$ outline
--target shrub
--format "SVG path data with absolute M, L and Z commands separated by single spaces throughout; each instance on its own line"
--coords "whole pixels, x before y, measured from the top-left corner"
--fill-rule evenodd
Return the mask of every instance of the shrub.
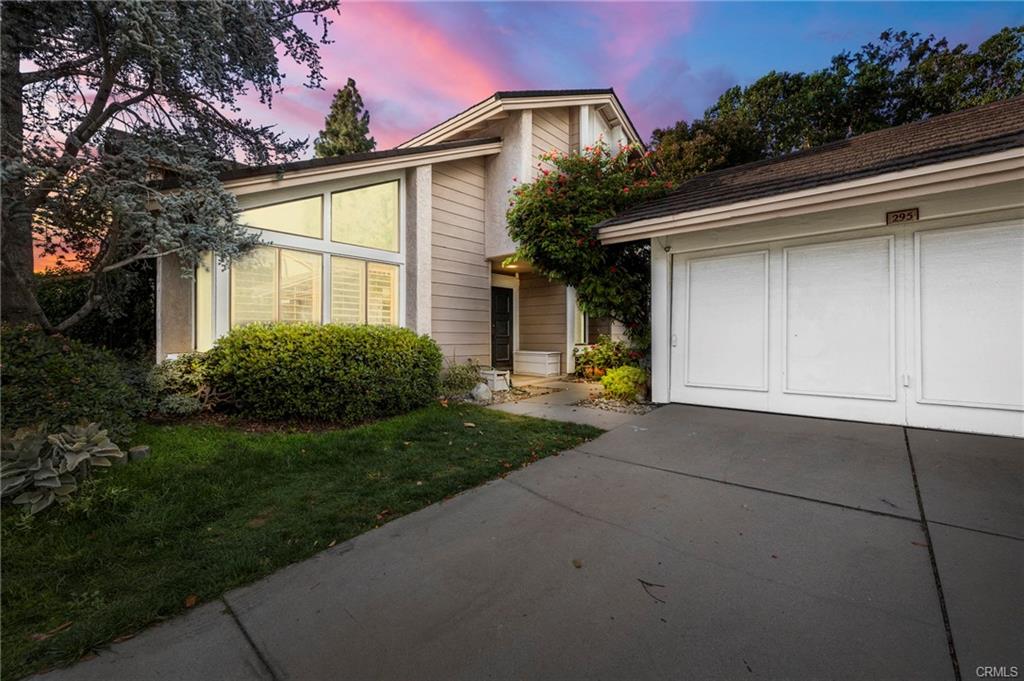
M 462 397 L 470 393 L 475 386 L 481 382 L 480 366 L 472 362 L 453 364 L 442 370 L 440 381 L 440 395 L 447 398 Z
M 647 374 L 643 369 L 633 366 L 621 366 L 609 370 L 601 380 L 605 395 L 613 399 L 628 401 L 636 401 L 642 398 L 646 391 L 647 379 Z
M 42 424 L 52 428 L 84 420 L 104 424 L 115 441 L 125 443 L 134 429 L 134 421 L 148 407 L 146 398 L 135 385 L 130 369 L 109 352 L 63 336 L 45 334 L 34 326 L 4 326 L 0 334 L 0 385 L 2 389 L 2 417 L 4 428 L 9 430 Z
M 271 420 L 298 418 L 350 424 L 402 413 L 427 404 L 438 395 L 442 355 L 434 340 L 405 329 L 389 327 L 301 324 L 253 324 L 231 330 L 207 353 L 206 372 L 212 390 L 246 417 Z
M 175 359 L 162 362 L 152 368 L 150 376 L 150 386 L 154 396 L 156 411 L 167 416 L 182 417 L 191 415 L 210 408 L 214 402 L 213 395 L 207 378 L 205 353 L 195 352 L 184 354 Z
M 630 351 L 624 341 L 613 341 L 609 336 L 601 335 L 595 344 L 588 345 L 577 351 L 575 360 L 576 374 L 581 377 L 590 378 L 601 378 L 608 370 L 625 365 L 630 359 Z

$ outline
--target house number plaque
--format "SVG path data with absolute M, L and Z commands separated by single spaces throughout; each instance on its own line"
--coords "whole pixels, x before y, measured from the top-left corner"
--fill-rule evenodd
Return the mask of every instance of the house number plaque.
M 909 208 L 911 209 L 906 209 L 888 212 L 886 214 L 886 224 L 889 225 L 917 221 L 919 220 L 919 213 L 918 208 Z

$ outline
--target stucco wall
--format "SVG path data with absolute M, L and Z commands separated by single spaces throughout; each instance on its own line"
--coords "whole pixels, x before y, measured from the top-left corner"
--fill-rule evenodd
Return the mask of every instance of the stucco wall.
M 486 160 L 487 183 L 485 196 L 486 206 L 486 225 L 485 254 L 487 258 L 505 257 L 515 252 L 515 244 L 508 235 L 505 218 L 512 189 L 527 176 L 529 169 L 529 156 L 531 148 L 532 110 L 512 111 L 501 127 L 502 152 Z
M 182 277 L 180 259 L 175 255 L 169 255 L 161 258 L 158 263 L 157 295 L 158 299 L 157 338 L 157 360 L 161 361 L 169 354 L 188 352 L 194 348 L 193 319 L 193 293 L 194 279 Z
M 520 278 L 519 298 L 520 304 L 519 318 L 520 326 L 520 349 L 562 352 L 561 371 L 566 371 L 567 318 L 566 313 L 566 289 L 564 285 L 551 282 L 545 277 L 534 274 L 522 274 Z
M 484 364 L 490 364 L 490 268 L 485 256 L 485 164 L 480 158 L 433 165 L 432 176 L 431 296 L 431 334 L 441 347 L 448 361 L 461 362 L 471 359 Z

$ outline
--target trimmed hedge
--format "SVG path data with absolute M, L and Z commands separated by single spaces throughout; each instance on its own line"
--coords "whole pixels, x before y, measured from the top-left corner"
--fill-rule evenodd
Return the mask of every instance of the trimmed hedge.
M 133 432 L 135 419 L 146 411 L 149 399 L 136 387 L 139 382 L 126 365 L 109 352 L 60 335 L 47 335 L 35 326 L 4 326 L 0 332 L 0 382 L 3 429 L 12 431 L 20 427 L 45 423 L 53 432 L 84 419 L 101 425 L 115 442 L 124 443 Z
M 409 330 L 390 327 L 302 324 L 252 324 L 232 330 L 218 341 L 206 358 L 206 375 L 212 390 L 246 417 L 267 420 L 294 418 L 334 422 L 347 425 L 398 414 L 426 405 L 438 396 L 442 354 L 434 341 Z

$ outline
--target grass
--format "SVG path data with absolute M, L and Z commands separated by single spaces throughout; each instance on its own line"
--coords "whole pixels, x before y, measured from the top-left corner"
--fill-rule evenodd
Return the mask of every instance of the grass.
M 6 506 L 2 517 L 2 664 L 5 679 L 72 662 L 102 644 L 184 611 L 188 605 L 204 602 L 386 522 L 598 435 L 599 429 L 519 417 L 467 405 L 436 407 L 345 431 L 248 433 L 217 425 L 144 425 L 134 439 L 152 446 L 150 458 L 97 475 L 71 503 L 28 519 Z

